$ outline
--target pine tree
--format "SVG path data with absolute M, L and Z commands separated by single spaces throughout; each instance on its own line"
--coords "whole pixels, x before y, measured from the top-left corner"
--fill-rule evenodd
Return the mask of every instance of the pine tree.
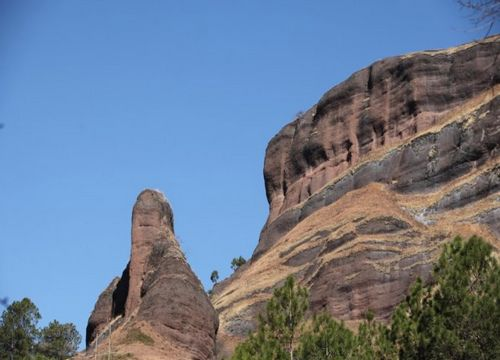
M 365 315 L 365 319 L 359 326 L 358 331 L 356 348 L 354 352 L 354 358 L 360 360 L 398 360 L 397 351 L 392 341 L 387 327 L 381 323 L 374 320 L 374 315 L 372 311 L 368 311 Z
M 81 337 L 72 323 L 62 324 L 55 320 L 51 322 L 48 326 L 40 330 L 37 328 L 37 324 L 41 317 L 38 309 L 34 303 L 27 297 L 20 301 L 14 301 L 2 314 L 0 322 L 0 359 L 4 360 L 23 360 L 27 359 L 44 360 L 50 360 L 67 359 L 75 354 L 81 341 Z
M 48 326 L 44 328 L 40 331 L 40 341 L 38 345 L 38 352 L 46 357 L 54 359 L 65 359 L 75 355 L 81 340 L 81 337 L 77 331 L 75 325 L 71 323 L 63 324 L 59 323 L 56 319 L 55 321 L 50 322 Z
M 38 309 L 29 298 L 25 298 L 20 301 L 14 301 L 2 314 L 0 322 L 0 358 L 12 360 L 23 359 L 27 358 L 32 355 L 38 335 L 38 331 L 36 325 L 41 317 Z
M 270 360 L 294 360 L 296 351 L 299 328 L 308 306 L 308 293 L 306 289 L 296 285 L 293 277 L 288 277 L 282 287 L 275 290 L 273 296 L 267 303 L 265 313 L 258 318 L 258 327 L 256 333 L 251 335 L 247 340 L 238 346 L 233 357 L 234 360 L 245 360 L 249 359 Z
M 489 244 L 474 236 L 465 243 L 458 237 L 445 247 L 434 269 L 432 282 L 426 287 L 419 278 L 411 288 L 408 296 L 395 310 L 390 328 L 374 320 L 373 314 L 368 312 L 356 335 L 326 314 L 316 315 L 306 328 L 302 324 L 307 305 L 307 291 L 295 285 L 293 278 L 288 278 L 283 287 L 276 290 L 267 305 L 265 314 L 259 317 L 257 331 L 237 347 L 233 360 L 328 360 L 345 359 L 368 360 L 401 360 L 476 359 L 500 359 L 500 268 Z
M 398 348 L 400 359 L 498 359 L 500 354 L 500 282 L 500 269 L 496 259 L 492 254 L 492 246 L 474 235 L 465 243 L 458 237 L 445 247 L 433 272 L 434 282 L 425 288 L 419 280 L 413 287 L 410 294 L 395 312 L 391 329 L 391 337 Z
M 340 360 L 355 359 L 355 348 L 357 343 L 355 335 L 341 323 L 337 322 L 328 314 L 323 313 L 314 317 L 311 324 L 303 333 L 300 339 L 300 343 L 297 358 L 301 360 Z

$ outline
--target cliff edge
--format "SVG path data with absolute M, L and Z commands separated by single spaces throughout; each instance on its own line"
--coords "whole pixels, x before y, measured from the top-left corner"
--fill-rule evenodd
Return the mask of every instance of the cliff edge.
M 311 311 L 325 310 L 353 327 L 370 308 L 379 320 L 388 320 L 393 308 L 403 299 L 409 286 L 419 276 L 427 280 L 443 242 L 457 235 L 480 235 L 498 249 L 500 245 L 499 207 L 500 172 L 499 67 L 500 36 L 495 37 L 445 50 L 420 52 L 381 60 L 358 72 L 326 93 L 317 104 L 283 128 L 270 142 L 266 150 L 264 174 L 269 210 L 268 218 L 250 262 L 215 287 L 212 301 L 220 316 L 219 347 L 221 356 L 230 354 L 234 348 L 255 326 L 255 318 L 276 287 L 281 285 L 288 275 L 294 275 L 301 284 L 310 288 Z

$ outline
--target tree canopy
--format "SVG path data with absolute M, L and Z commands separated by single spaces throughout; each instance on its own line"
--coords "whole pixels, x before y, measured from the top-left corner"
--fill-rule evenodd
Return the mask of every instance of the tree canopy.
M 50 358 L 57 359 L 65 359 L 72 356 L 77 353 L 78 346 L 81 341 L 81 337 L 74 324 L 70 323 L 62 324 L 55 320 L 50 322 L 48 326 L 42 329 L 40 333 L 40 338 L 38 346 L 38 352 Z
M 15 301 L 11 304 L 3 311 L 0 322 L 0 359 L 17 360 L 32 358 L 39 359 L 52 360 L 67 359 L 75 354 L 81 341 L 81 337 L 72 323 L 62 324 L 55 320 L 50 322 L 48 326 L 41 329 L 37 327 L 38 322 L 41 318 L 39 311 L 35 304 L 29 298 L 25 298 L 20 301 Z
M 38 336 L 37 324 L 41 317 L 38 309 L 29 298 L 25 298 L 20 301 L 14 301 L 2 314 L 0 322 L 0 358 L 17 360 L 26 358 L 33 352 Z

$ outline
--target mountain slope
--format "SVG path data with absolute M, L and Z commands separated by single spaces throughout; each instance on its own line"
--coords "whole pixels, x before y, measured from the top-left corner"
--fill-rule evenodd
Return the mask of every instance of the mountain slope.
M 388 319 L 394 306 L 403 298 L 409 285 L 419 276 L 427 279 L 443 242 L 456 235 L 481 235 L 499 249 L 499 204 L 500 172 L 499 70 L 500 36 L 446 50 L 421 52 L 382 60 L 352 75 L 349 79 L 328 91 L 316 105 L 282 129 L 269 143 L 266 153 L 264 173 L 270 213 L 250 262 L 215 287 L 212 301 L 219 314 L 219 356 L 230 354 L 235 345 L 254 327 L 255 317 L 274 290 L 290 273 L 310 289 L 312 311 L 326 310 L 353 326 L 369 308 L 380 319 Z

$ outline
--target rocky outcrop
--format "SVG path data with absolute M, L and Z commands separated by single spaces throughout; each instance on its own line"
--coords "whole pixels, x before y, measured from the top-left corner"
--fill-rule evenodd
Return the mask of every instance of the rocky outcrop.
M 113 317 L 113 295 L 116 291 L 117 285 L 121 278 L 117 277 L 118 278 L 113 279 L 106 289 L 101 293 L 96 303 L 93 311 L 88 321 L 86 332 L 86 345 L 88 346 L 91 341 L 95 338 L 96 334 L 101 333 L 106 326 L 111 320 Z
M 307 200 L 334 179 L 341 176 L 346 170 L 353 169 L 370 155 L 380 151 L 384 152 L 441 123 L 464 103 L 494 88 L 500 80 L 497 56 L 500 51 L 500 43 L 496 37 L 488 41 L 445 51 L 417 53 L 410 55 L 382 60 L 354 74 L 346 81 L 327 92 L 318 103 L 300 117 L 286 126 L 269 143 L 266 153 L 264 173 L 267 197 L 270 205 L 270 215 L 254 254 L 256 256 L 270 247 L 286 231 L 295 225 L 305 214 L 299 215 L 295 220 L 291 214 L 283 216 L 289 209 Z M 408 151 L 399 155 L 407 158 L 391 156 L 385 162 L 391 162 L 391 167 L 376 164 L 380 169 L 364 168 L 357 172 L 358 179 L 353 179 L 353 186 L 359 188 L 373 181 L 388 183 L 397 182 L 398 191 L 417 191 L 444 180 L 436 174 L 428 174 L 428 156 L 444 161 L 435 151 L 440 144 L 433 143 L 434 148 L 414 159 Z M 439 151 L 444 153 L 461 140 L 452 128 L 443 134 L 447 147 L 440 146 Z M 482 140 L 485 152 L 494 149 L 497 143 L 490 137 Z M 351 189 L 348 184 L 345 190 L 339 192 L 337 198 Z M 279 233 L 273 231 L 277 227 L 284 228 Z M 280 226 L 276 222 L 278 216 L 282 218 Z M 379 175 L 389 170 L 384 178 Z M 426 178 L 414 179 L 419 174 Z M 467 156 L 479 156 L 471 152 Z M 498 125 L 493 121 L 492 126 Z
M 498 236 L 500 124 L 499 108 L 500 70 L 497 57 L 500 52 L 500 36 L 496 37 L 446 50 L 421 52 L 382 60 L 354 74 L 344 82 L 328 91 L 316 105 L 282 129 L 270 142 L 266 152 L 264 175 L 270 210 L 269 216 L 249 264 L 216 286 L 212 300 L 220 316 L 221 326 L 219 333 L 220 356 L 228 355 L 234 346 L 255 326 L 254 319 L 274 289 L 290 274 L 310 289 L 311 311 L 325 310 L 353 326 L 369 308 L 380 320 L 388 319 L 394 306 L 403 298 L 409 286 L 417 276 L 427 279 L 443 242 L 458 234 L 483 236 L 498 249 L 500 244 Z
M 105 343 L 107 348 L 111 335 L 111 343 L 115 352 L 139 359 L 213 359 L 215 355 L 215 341 L 218 324 L 218 318 L 200 282 L 187 263 L 174 234 L 172 209 L 161 192 L 146 189 L 138 197 L 132 214 L 132 241 L 131 258 L 121 278 L 115 278 L 100 296 L 90 317 L 87 329 L 87 352 L 99 350 L 99 343 Z
M 237 343 L 255 328 L 255 319 L 276 288 L 291 274 L 310 291 L 310 312 L 326 311 L 354 327 L 368 309 L 373 310 L 377 319 L 387 321 L 415 278 L 429 279 L 433 263 L 445 242 L 458 234 L 482 236 L 498 250 L 500 246 L 500 113 L 500 67 L 498 63 L 500 35 L 481 41 L 445 50 L 421 52 L 378 61 L 327 92 L 316 105 L 287 125 L 270 142 L 266 152 L 264 175 L 270 213 L 252 258 L 229 278 L 216 285 L 210 302 L 186 261 L 174 234 L 172 209 L 161 193 L 148 189 L 140 194 L 133 209 L 131 259 L 120 278 L 115 278 L 99 297 L 87 326 L 87 354 L 111 347 L 116 354 L 139 359 L 208 359 L 228 357 Z

